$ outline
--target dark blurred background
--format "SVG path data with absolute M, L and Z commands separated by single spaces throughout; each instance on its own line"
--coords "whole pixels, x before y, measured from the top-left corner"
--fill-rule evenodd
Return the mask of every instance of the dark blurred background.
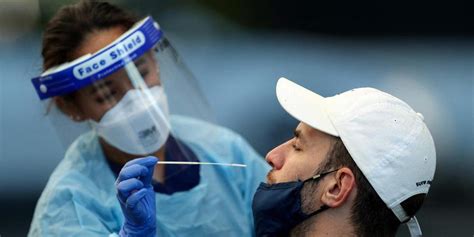
M 297 122 L 281 109 L 275 97 L 275 82 L 281 75 L 327 96 L 356 87 L 369 86 L 384 90 L 408 102 L 416 110 L 422 113 L 434 137 L 437 149 L 437 169 L 431 191 L 418 217 L 426 236 L 474 236 L 474 159 L 474 28 L 473 5 L 465 1 L 298 1 L 262 0 L 142 1 L 122 0 L 113 2 L 142 15 L 153 15 L 196 76 L 205 95 L 214 111 L 217 122 L 242 134 L 262 155 L 291 136 Z M 0 236 L 26 236 L 36 202 L 52 171 L 62 158 L 64 148 L 53 127 L 44 115 L 44 109 L 31 86 L 30 78 L 41 74 L 41 33 L 46 23 L 60 6 L 77 1 L 65 0 L 0 0 L 0 224 Z M 409 236 L 404 226 L 397 236 Z

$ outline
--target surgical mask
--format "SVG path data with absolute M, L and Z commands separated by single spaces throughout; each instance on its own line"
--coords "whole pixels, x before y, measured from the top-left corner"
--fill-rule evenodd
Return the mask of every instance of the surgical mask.
M 166 141 L 170 131 L 168 106 L 166 94 L 161 86 L 154 86 L 147 90 L 130 89 L 114 107 L 107 111 L 99 122 L 91 121 L 92 126 L 96 131 L 106 142 L 120 150 L 129 154 L 136 155 L 143 155 L 150 154 L 158 150 Z
M 302 210 L 301 195 L 301 191 L 305 183 L 316 180 L 336 170 L 322 173 L 304 181 L 297 181 L 271 184 L 261 183 L 256 192 L 253 199 L 252 209 L 253 213 L 256 236 L 289 236 L 291 230 L 299 224 L 311 217 L 329 208 L 328 206 L 324 205 L 317 210 L 309 214 L 305 214 Z

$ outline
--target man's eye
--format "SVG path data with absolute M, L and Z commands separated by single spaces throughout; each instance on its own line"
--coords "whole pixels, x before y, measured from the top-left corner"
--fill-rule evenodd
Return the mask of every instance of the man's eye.
M 301 151 L 301 149 L 294 144 L 292 146 L 295 151 Z

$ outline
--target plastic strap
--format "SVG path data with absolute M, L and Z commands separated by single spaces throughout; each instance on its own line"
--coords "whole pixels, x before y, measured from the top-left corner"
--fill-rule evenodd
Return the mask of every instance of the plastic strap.
M 415 216 L 414 216 L 406 223 L 409 229 L 410 235 L 413 237 L 415 237 L 422 236 L 422 232 L 418 222 Z
M 395 206 L 390 209 L 394 212 L 394 213 L 400 222 L 403 223 L 407 221 L 410 217 L 408 216 L 403 208 L 400 204 L 399 204 Z
M 415 216 L 414 216 L 410 218 L 406 213 L 402 206 L 399 204 L 395 206 L 391 208 L 391 209 L 397 217 L 401 223 L 406 223 L 409 229 L 410 235 L 414 237 L 422 236 L 422 232 L 418 222 Z

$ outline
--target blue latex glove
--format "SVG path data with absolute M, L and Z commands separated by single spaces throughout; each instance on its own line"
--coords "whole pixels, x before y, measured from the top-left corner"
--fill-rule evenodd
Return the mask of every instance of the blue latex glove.
M 138 158 L 127 162 L 120 172 L 116 181 L 117 196 L 121 206 L 121 208 L 125 218 L 124 224 L 119 232 L 120 236 L 127 236 L 131 237 L 138 236 L 156 236 L 156 215 L 155 194 L 151 184 L 154 168 L 158 159 L 151 156 L 150 157 Z

